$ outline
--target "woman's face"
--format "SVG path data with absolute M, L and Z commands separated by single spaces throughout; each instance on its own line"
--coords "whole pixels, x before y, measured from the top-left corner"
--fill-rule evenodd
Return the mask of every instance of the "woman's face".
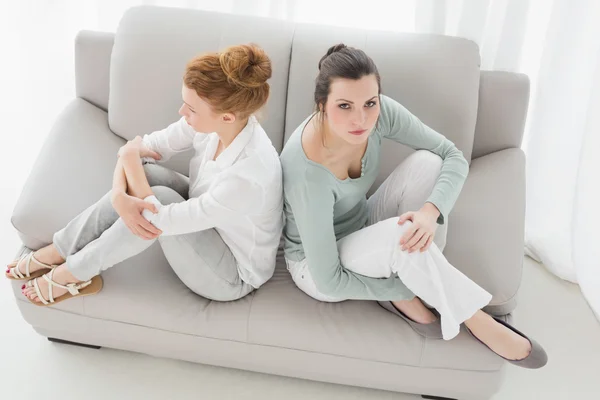
M 189 88 L 184 84 L 182 87 L 182 95 L 183 103 L 179 110 L 179 114 L 185 118 L 187 123 L 197 132 L 202 133 L 206 133 L 219 132 L 221 126 L 222 126 L 224 114 L 215 112 L 210 105 L 195 92 L 195 90 Z
M 357 80 L 341 78 L 334 78 L 330 86 L 330 92 L 325 107 L 325 122 L 328 126 L 331 133 L 349 144 L 357 145 L 366 142 L 378 118 L 380 112 L 379 95 L 379 88 L 375 75 L 367 75 Z

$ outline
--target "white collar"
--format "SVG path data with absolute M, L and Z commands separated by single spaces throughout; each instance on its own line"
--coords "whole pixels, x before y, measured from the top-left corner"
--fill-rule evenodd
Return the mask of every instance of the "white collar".
M 241 152 L 250 141 L 253 136 L 254 131 L 257 121 L 254 115 L 251 114 L 246 125 L 227 148 L 217 157 L 215 161 L 218 167 L 222 169 L 229 167 L 234 163 Z

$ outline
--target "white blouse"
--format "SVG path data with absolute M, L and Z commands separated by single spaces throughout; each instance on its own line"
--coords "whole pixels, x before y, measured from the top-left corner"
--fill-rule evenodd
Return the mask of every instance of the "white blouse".
M 238 269 L 241 279 L 257 289 L 274 275 L 275 259 L 283 225 L 282 172 L 278 154 L 266 133 L 253 115 L 247 124 L 229 146 L 213 161 L 220 140 L 217 133 L 204 134 L 195 132 L 183 118 L 162 130 L 143 136 L 144 145 L 161 155 L 160 163 L 167 161 L 175 154 L 194 148 L 195 153 L 190 162 L 190 173 L 189 200 L 163 206 L 154 195 L 144 199 L 153 202 L 159 210 L 157 214 L 144 210 L 143 215 L 166 235 L 177 235 L 214 228 L 231 250 L 238 263 Z

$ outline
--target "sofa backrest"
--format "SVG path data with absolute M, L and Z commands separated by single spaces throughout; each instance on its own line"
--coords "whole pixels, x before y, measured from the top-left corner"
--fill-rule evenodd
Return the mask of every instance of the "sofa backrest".
M 229 45 L 252 42 L 264 47 L 273 62 L 273 76 L 270 81 L 272 92 L 261 122 L 278 150 L 300 122 L 314 110 L 313 93 L 318 61 L 330 46 L 340 42 L 365 50 L 374 60 L 380 72 L 383 92 L 401 103 L 426 123 L 452 140 L 470 162 L 476 121 L 480 72 L 478 47 L 475 43 L 464 39 L 434 35 L 404 34 L 290 23 L 271 19 L 192 10 L 141 6 L 128 10 L 122 19 L 115 37 L 110 70 L 109 119 L 110 128 L 119 136 L 129 139 L 164 127 L 178 118 L 177 111 L 181 103 L 181 80 L 186 62 L 199 53 L 219 50 Z M 413 150 L 392 142 L 384 150 L 381 174 L 374 189 L 403 158 Z M 187 164 L 183 161 L 177 169 L 184 169 Z
M 470 163 L 476 120 L 480 71 L 478 46 L 473 42 L 465 39 L 436 35 L 394 33 L 297 24 L 293 39 L 286 113 L 285 136 L 286 140 L 296 128 L 314 109 L 314 93 L 315 79 L 318 73 L 318 62 L 330 46 L 341 42 L 347 45 L 362 49 L 375 61 L 381 77 L 382 92 L 398 101 L 428 125 L 453 141 Z M 384 148 L 380 174 L 372 189 L 376 188 L 403 159 L 414 150 L 390 141 Z
M 140 6 L 129 9 L 124 15 L 117 30 L 111 57 L 109 107 L 109 124 L 112 131 L 123 138 L 128 139 L 163 128 L 179 118 L 178 111 L 181 104 L 181 85 L 186 63 L 195 56 L 202 53 L 220 50 L 230 45 L 254 42 L 263 47 L 272 60 L 273 72 L 270 80 L 271 92 L 268 103 L 263 111 L 262 123 L 277 149 L 282 148 L 288 76 L 293 24 L 282 21 L 255 17 L 251 18 L 236 15 L 172 8 Z

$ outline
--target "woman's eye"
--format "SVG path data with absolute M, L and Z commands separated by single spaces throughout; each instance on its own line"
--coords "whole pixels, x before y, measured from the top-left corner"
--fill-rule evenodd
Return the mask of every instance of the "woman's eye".
M 348 109 L 350 108 L 349 104 L 345 103 L 343 103 L 338 106 L 342 109 Z
M 374 101 L 370 101 L 366 103 L 367 107 L 374 107 L 377 103 Z

